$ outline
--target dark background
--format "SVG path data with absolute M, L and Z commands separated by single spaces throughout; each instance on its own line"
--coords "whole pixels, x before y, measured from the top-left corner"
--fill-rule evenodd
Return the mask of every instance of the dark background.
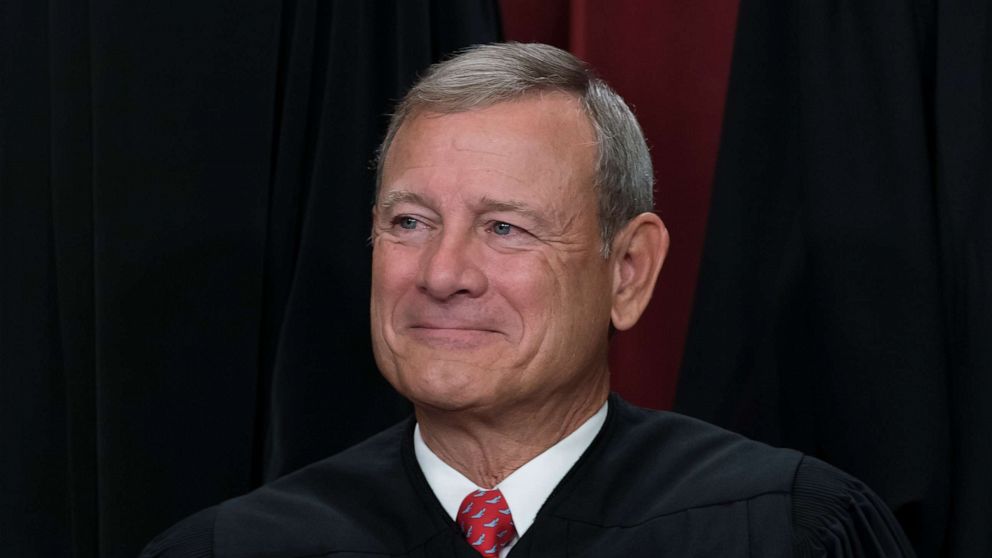
M 369 210 L 372 202 L 371 159 L 392 104 L 423 68 L 460 47 L 504 38 L 554 43 L 589 61 L 633 106 L 650 141 L 657 179 L 657 207 L 672 233 L 673 247 L 651 306 L 636 328 L 615 338 L 612 357 L 615 390 L 641 406 L 680 409 L 775 444 L 793 446 L 830 461 L 866 480 L 896 512 L 922 556 L 992 556 L 992 418 L 985 402 L 992 395 L 990 174 L 991 8 L 979 0 L 743 1 L 728 0 L 564 0 L 226 1 L 147 4 L 101 0 L 8 0 L 0 9 L 0 556 L 133 556 L 150 537 L 185 515 L 337 451 L 405 416 L 409 409 L 377 375 L 368 337 Z

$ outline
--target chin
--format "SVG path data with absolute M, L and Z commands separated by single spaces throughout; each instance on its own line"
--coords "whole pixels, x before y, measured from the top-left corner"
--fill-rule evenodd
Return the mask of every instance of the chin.
M 428 365 L 408 368 L 395 372 L 396 382 L 391 381 L 396 389 L 416 406 L 425 406 L 446 411 L 458 411 L 483 406 L 494 399 L 493 371 L 459 363 L 443 362 L 436 362 Z

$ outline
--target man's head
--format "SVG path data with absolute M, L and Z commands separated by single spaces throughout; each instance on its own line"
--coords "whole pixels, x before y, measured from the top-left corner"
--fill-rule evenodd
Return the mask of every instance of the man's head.
M 549 401 L 598 397 L 608 389 L 607 350 L 610 325 L 622 330 L 632 326 L 646 306 L 667 247 L 667 233 L 652 209 L 652 175 L 650 161 L 640 128 L 624 102 L 572 55 L 545 45 L 500 44 L 477 47 L 432 68 L 401 102 L 381 150 L 373 235 L 372 333 L 377 362 L 386 378 L 417 405 L 454 410 L 502 411 Z

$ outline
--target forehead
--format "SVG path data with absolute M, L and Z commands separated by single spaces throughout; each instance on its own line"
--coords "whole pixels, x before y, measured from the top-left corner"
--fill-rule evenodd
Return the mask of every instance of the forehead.
M 383 164 L 382 186 L 384 191 L 396 186 L 407 190 L 429 176 L 434 181 L 453 181 L 458 189 L 469 187 L 480 180 L 498 189 L 499 184 L 517 183 L 549 189 L 579 186 L 591 190 L 597 150 L 594 130 L 579 99 L 573 95 L 559 92 L 541 92 L 478 109 L 452 113 L 421 111 L 413 113 L 396 133 Z

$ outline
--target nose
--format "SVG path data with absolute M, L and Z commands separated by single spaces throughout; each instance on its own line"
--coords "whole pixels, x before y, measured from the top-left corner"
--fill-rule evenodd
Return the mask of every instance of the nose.
M 488 278 L 479 264 L 481 246 L 476 246 L 470 235 L 460 234 L 456 231 L 444 230 L 433 239 L 423 254 L 417 282 L 419 290 L 437 300 L 444 301 L 460 296 L 475 298 L 481 296 L 488 288 Z

